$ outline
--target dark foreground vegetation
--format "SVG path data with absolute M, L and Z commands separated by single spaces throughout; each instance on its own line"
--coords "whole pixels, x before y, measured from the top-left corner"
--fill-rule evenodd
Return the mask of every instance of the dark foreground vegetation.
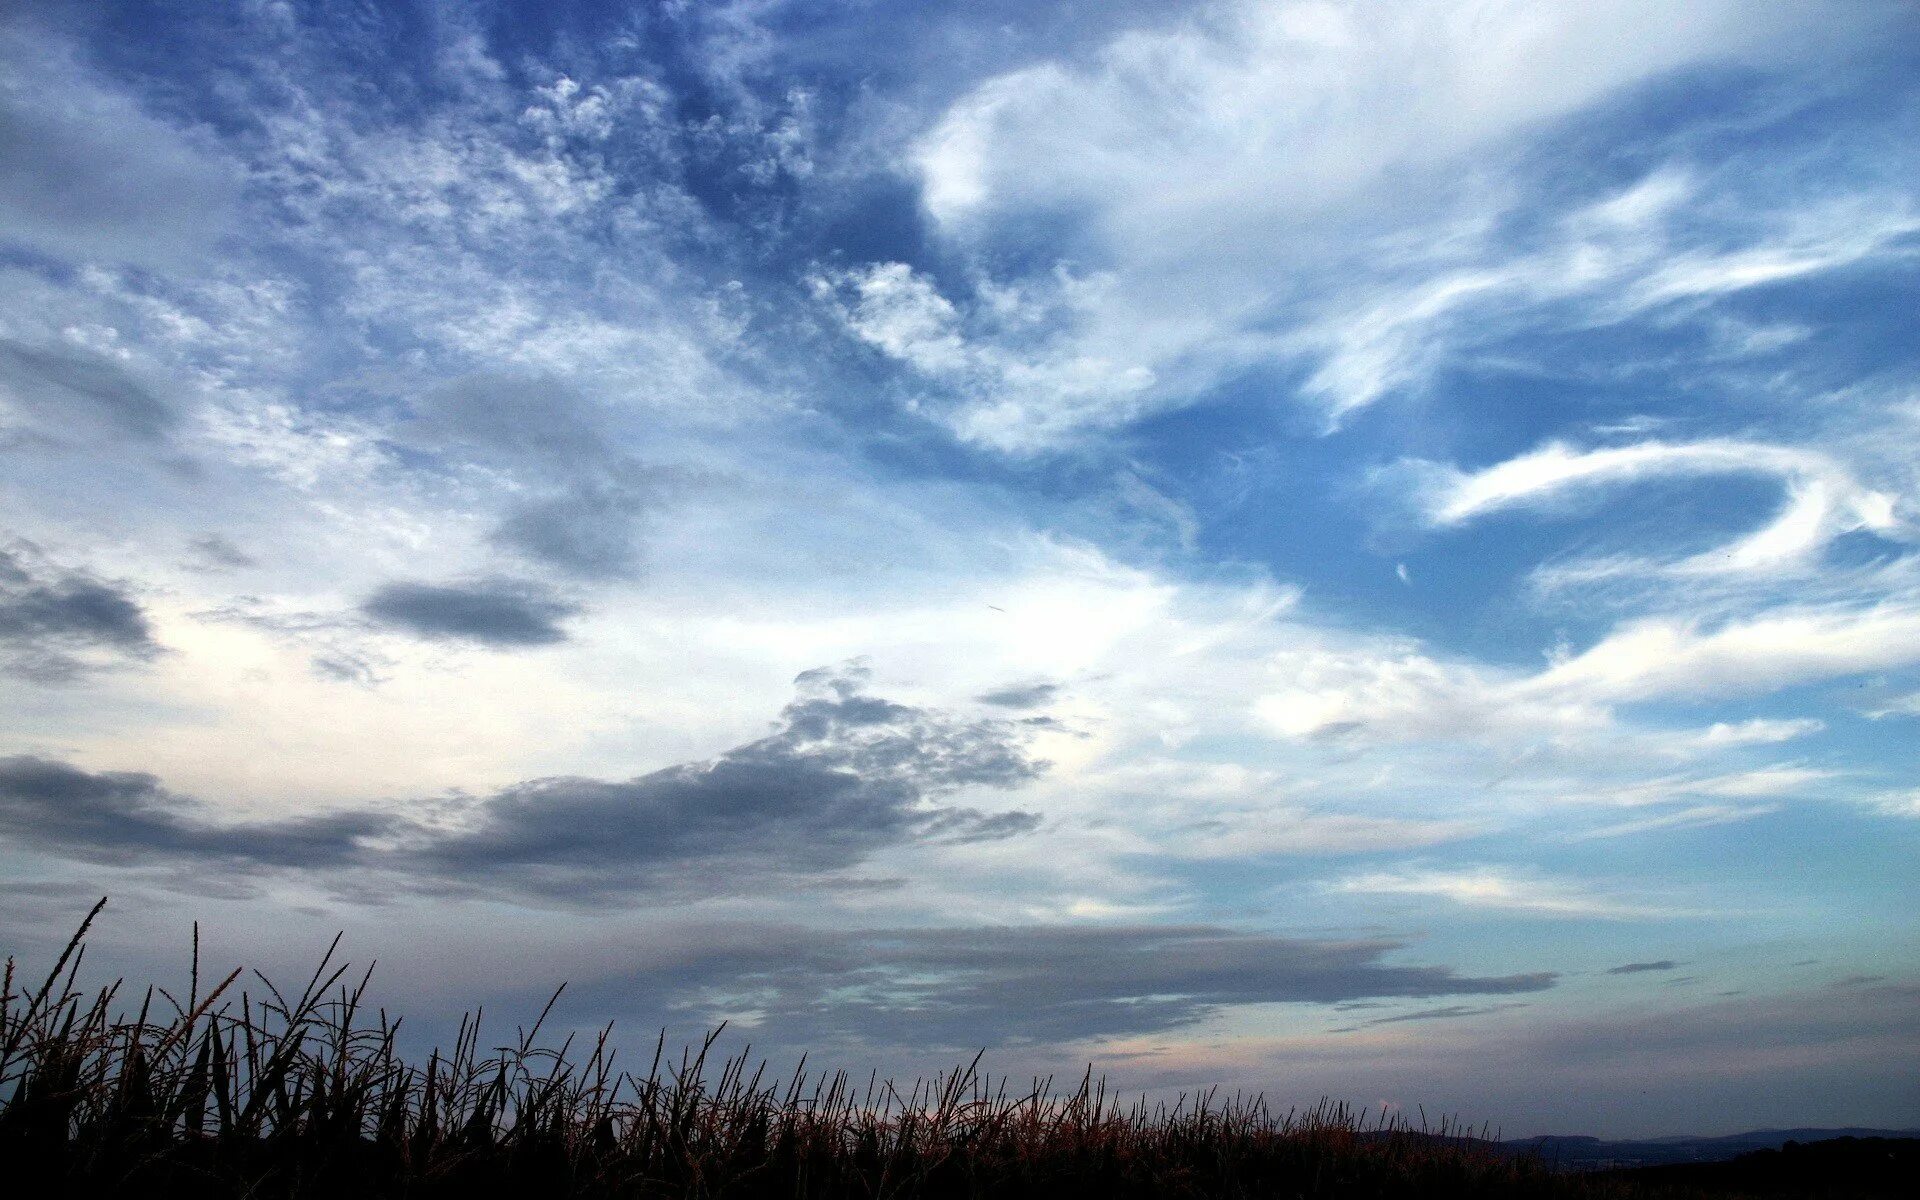
M 483 1040 L 478 1020 L 464 1021 L 451 1049 L 410 1065 L 395 1053 L 396 1022 L 360 1004 L 367 983 L 326 959 L 297 994 L 236 973 L 203 990 L 197 959 L 186 996 L 150 989 L 136 1002 L 117 985 L 84 994 L 74 986 L 91 915 L 43 982 L 19 981 L 9 959 L 0 999 L 0 1174 L 15 1196 L 276 1197 L 941 1197 L 1626 1197 L 1701 1193 L 1565 1174 L 1456 1130 L 1414 1131 L 1334 1105 L 1276 1114 L 1260 1100 L 1203 1095 L 1168 1105 L 1117 1102 L 1090 1076 L 1058 1093 L 1043 1081 L 1017 1089 L 968 1069 L 905 1086 L 838 1073 L 768 1076 L 743 1056 L 713 1062 L 706 1047 L 652 1060 L 643 1074 L 617 1067 L 605 1033 L 588 1045 L 540 1046 L 540 1020 L 500 1047 Z

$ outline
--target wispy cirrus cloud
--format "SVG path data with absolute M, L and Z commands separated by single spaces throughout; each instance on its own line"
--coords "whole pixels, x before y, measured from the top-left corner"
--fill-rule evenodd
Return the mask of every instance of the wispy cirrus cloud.
M 1787 499 L 1771 523 L 1733 542 L 1670 563 L 1620 557 L 1552 566 L 1535 576 L 1545 586 L 1559 586 L 1623 575 L 1694 577 L 1790 574 L 1816 565 L 1816 557 L 1840 536 L 1863 531 L 1899 544 L 1916 541 L 1916 527 L 1898 513 L 1896 494 L 1863 486 L 1833 457 L 1805 448 L 1721 440 L 1681 444 L 1654 442 L 1581 451 L 1556 442 L 1476 472 L 1464 473 L 1428 464 L 1411 464 L 1427 521 L 1437 527 L 1458 527 L 1506 509 L 1551 509 L 1577 495 L 1669 476 L 1756 474 L 1780 479 Z
M 1655 920 L 1706 913 L 1690 906 L 1679 906 L 1569 881 L 1534 876 L 1495 867 L 1450 867 L 1442 868 L 1417 868 L 1359 873 L 1338 879 L 1330 886 L 1343 893 L 1436 898 L 1465 907 L 1507 911 L 1548 917 L 1623 920 Z

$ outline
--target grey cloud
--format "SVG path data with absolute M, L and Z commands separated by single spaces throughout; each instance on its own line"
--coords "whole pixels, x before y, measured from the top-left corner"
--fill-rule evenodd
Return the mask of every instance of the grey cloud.
M 1520 1003 L 1485 1005 L 1449 1005 L 1377 1018 L 1334 1032 L 1351 1032 L 1359 1029 L 1391 1024 L 1437 1020 L 1449 1020 L 1490 1014 L 1528 1006 Z
M 174 412 L 159 396 L 118 362 L 94 352 L 74 347 L 37 346 L 12 339 L 0 339 L 0 396 L 43 437 L 58 442 L 105 435 L 150 442 L 162 440 L 177 421 Z
M 80 572 L 57 569 L 39 560 L 30 547 L 22 545 L 12 551 L 0 550 L 0 662 L 17 673 L 45 682 L 67 681 L 93 667 L 125 659 L 147 659 L 159 652 L 141 606 L 121 587 Z
M 371 813 L 336 813 L 316 817 L 231 824 L 212 824 L 196 815 L 189 801 L 165 791 L 155 777 L 142 773 L 116 772 L 91 773 L 67 764 L 31 756 L 0 757 L 0 828 L 10 840 L 84 861 L 121 864 L 220 862 L 261 867 L 334 867 L 362 860 L 362 840 L 389 831 L 392 819 Z
M 1553 987 L 1553 973 L 1466 977 L 1446 967 L 1389 965 L 1380 960 L 1403 945 L 1387 939 L 1351 941 L 1320 940 L 1205 926 L 1047 926 L 862 931 L 845 934 L 789 930 L 728 946 L 717 936 L 706 948 L 675 957 L 642 976 L 625 975 L 586 986 L 582 995 L 630 1007 L 637 999 L 694 1022 L 749 1008 L 764 1015 L 754 1037 L 797 1045 L 863 1043 L 954 1050 L 1023 1043 L 1058 1043 L 1159 1032 L 1200 1022 L 1228 1006 L 1269 1003 L 1332 1004 L 1362 999 L 1527 994 Z
M 1679 964 L 1673 960 L 1658 960 L 1654 961 L 1630 963 L 1608 969 L 1606 973 L 1610 975 L 1624 975 L 1648 972 L 1657 972 L 1675 969 Z
M 1045 769 L 1023 753 L 1024 731 L 1009 721 L 963 721 L 867 695 L 863 670 L 847 668 L 804 673 L 775 733 L 702 762 L 682 764 L 621 782 L 565 777 L 522 782 L 481 801 L 467 830 L 426 841 L 412 850 L 411 874 L 457 886 L 509 887 L 563 899 L 645 889 L 727 890 L 747 879 L 818 875 L 850 867 L 885 846 L 917 840 L 963 842 L 1015 836 L 1034 827 L 1038 819 L 1021 812 L 988 813 L 930 803 L 963 787 L 1016 787 Z
M 362 687 L 372 687 L 385 681 L 374 660 L 367 655 L 339 649 L 334 649 L 314 654 L 309 661 L 310 668 L 317 677 L 335 682 L 347 683 Z
M 961 720 L 867 695 L 864 672 L 852 668 L 805 673 L 775 732 L 708 760 L 677 765 L 624 781 L 563 777 L 526 781 L 478 800 L 457 799 L 450 813 L 462 826 L 451 830 L 366 812 L 345 812 L 281 822 L 218 826 L 192 816 L 191 805 L 145 774 L 94 774 L 42 759 L 11 758 L 0 773 L 0 832 L 12 829 L 28 844 L 87 861 L 123 861 L 143 854 L 293 868 L 356 869 L 351 881 L 368 897 L 393 890 L 501 894 L 570 902 L 652 893 L 751 893 L 819 878 L 857 865 L 878 850 L 903 843 L 966 843 L 1017 836 L 1038 825 L 1033 814 L 939 805 L 939 798 L 968 787 L 1014 787 L 1035 777 L 1046 767 L 1023 753 L 1025 731 L 1015 722 Z M 365 662 L 316 656 L 314 670 L 350 682 L 365 682 L 374 668 Z
M 506 515 L 490 537 L 495 544 L 580 578 L 620 577 L 631 573 L 638 563 L 638 520 L 649 498 L 644 490 L 605 485 L 578 487 L 523 504 Z
M 1042 682 L 1028 685 L 1010 687 L 989 692 L 976 697 L 977 701 L 984 704 L 1015 709 L 1028 709 L 1041 706 L 1051 701 L 1062 690 L 1058 684 Z
M 257 566 L 259 561 L 224 536 L 216 533 L 210 533 L 192 538 L 188 545 L 194 556 L 193 569 L 212 571 L 232 570 Z
M 641 526 L 682 472 L 643 463 L 621 448 L 606 410 L 561 380 L 539 375 L 486 374 L 462 377 L 416 398 L 409 437 L 440 454 L 450 451 L 513 476 L 529 494 L 506 511 L 490 538 L 497 545 L 527 559 L 584 579 L 630 576 L 638 566 Z
M 563 472 L 580 463 L 599 463 L 615 455 L 604 414 L 563 381 L 540 375 L 487 374 L 466 376 L 428 391 L 414 401 L 413 436 L 433 447 L 459 446 L 472 456 L 495 464 L 536 465 Z
M 461 640 L 497 647 L 552 645 L 568 637 L 558 623 L 578 610 L 525 584 L 501 580 L 481 580 L 460 584 L 436 584 L 397 582 L 381 587 L 361 604 L 362 613 L 375 620 L 425 638 Z
M 239 191 L 237 172 L 221 159 L 197 147 L 193 137 L 146 112 L 80 67 L 61 43 L 41 30 L 0 27 L 0 163 L 0 239 L 70 260 L 116 260 L 160 268 L 188 263 L 218 235 Z

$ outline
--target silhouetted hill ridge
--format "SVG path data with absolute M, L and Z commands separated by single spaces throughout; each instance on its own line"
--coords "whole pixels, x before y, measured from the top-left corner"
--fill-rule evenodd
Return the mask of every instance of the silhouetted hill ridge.
M 1703 1137 L 1682 1135 L 1643 1139 L 1603 1139 L 1587 1135 L 1551 1135 L 1502 1141 L 1500 1147 L 1514 1152 L 1531 1153 L 1567 1169 L 1582 1170 L 1726 1162 L 1757 1151 L 1778 1151 L 1790 1143 L 1813 1144 L 1849 1139 L 1876 1139 L 1897 1141 L 1920 1139 L 1920 1129 L 1895 1130 L 1858 1127 L 1771 1129 Z

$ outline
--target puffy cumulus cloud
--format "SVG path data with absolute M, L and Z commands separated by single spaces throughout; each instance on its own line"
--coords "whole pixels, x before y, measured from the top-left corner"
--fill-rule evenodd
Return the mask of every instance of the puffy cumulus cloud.
M 626 1009 L 649 994 L 702 1021 L 724 1013 L 743 1019 L 760 1044 L 900 1046 L 921 1051 L 1078 1042 L 1182 1028 L 1239 1005 L 1328 1004 L 1364 998 L 1527 994 L 1552 988 L 1557 976 L 1546 971 L 1497 976 L 1464 975 L 1445 967 L 1396 965 L 1382 960 L 1406 947 L 1390 939 L 1328 940 L 1196 925 L 1088 925 L 866 930 L 833 933 L 801 929 L 713 932 L 701 952 L 679 955 L 645 975 L 629 973 L 587 983 L 578 994 Z
M 546 646 L 566 640 L 567 635 L 559 622 L 577 611 L 573 606 L 548 595 L 532 585 L 510 580 L 481 580 L 467 583 L 437 584 L 399 581 L 380 587 L 362 602 L 361 611 L 374 621 L 424 638 L 462 641 L 495 648 Z
M 1504 510 L 1561 507 L 1580 494 L 1657 478 L 1725 474 L 1756 474 L 1781 480 L 1787 499 L 1771 523 L 1731 543 L 1671 563 L 1619 558 L 1554 566 L 1536 575 L 1548 587 L 1632 574 L 1661 574 L 1684 578 L 1792 573 L 1819 565 L 1817 557 L 1842 535 L 1865 531 L 1897 543 L 1920 541 L 1920 532 L 1897 512 L 1897 494 L 1861 485 L 1841 463 L 1819 450 L 1734 440 L 1690 443 L 1646 442 L 1628 446 L 1580 450 L 1556 442 L 1478 471 L 1461 472 L 1431 464 L 1406 464 L 1428 522 L 1437 527 L 1458 527 Z
M 1636 0 L 1546 11 L 1506 1 L 1464 4 L 1219 3 L 1162 28 L 1120 34 L 1082 63 L 1045 62 L 989 80 L 953 104 L 912 150 L 928 212 L 953 245 L 986 261 L 1042 262 L 1041 272 L 956 279 L 945 294 L 901 263 L 878 264 L 840 276 L 843 314 L 857 335 L 947 388 L 936 414 L 966 439 L 1008 451 L 1051 447 L 1193 399 L 1211 385 L 1255 363 L 1281 362 L 1306 369 L 1301 393 L 1336 419 L 1394 389 L 1417 383 L 1455 347 L 1529 325 L 1587 327 L 1813 273 L 1878 255 L 1916 226 L 1911 208 L 1882 196 L 1840 193 L 1819 214 L 1803 197 L 1733 206 L 1712 234 L 1666 222 L 1692 189 L 1683 169 L 1656 172 L 1636 190 L 1572 208 L 1558 225 L 1519 241 L 1503 227 L 1529 181 L 1501 179 L 1503 149 L 1523 135 L 1674 71 L 1731 63 L 1773 68 L 1862 36 L 1886 15 L 1843 4 L 1754 13 L 1732 2 L 1694 5 L 1676 26 L 1667 8 Z M 1006 316 L 1038 298 L 1045 318 L 1009 322 Z M 1479 180 L 1459 165 L 1472 151 Z
M 92 669 L 154 658 L 160 651 L 143 607 L 123 585 L 97 578 L 87 573 L 56 567 L 29 544 L 0 550 L 0 666 L 39 682 L 67 681 Z
M 213 244 L 236 207 L 242 172 L 211 145 L 212 139 L 148 110 L 138 99 L 107 83 L 84 65 L 68 44 L 16 16 L 0 19 L 0 154 L 9 166 L 0 175 L 0 240 L 66 260 L 123 262 L 148 267 L 178 267 Z

